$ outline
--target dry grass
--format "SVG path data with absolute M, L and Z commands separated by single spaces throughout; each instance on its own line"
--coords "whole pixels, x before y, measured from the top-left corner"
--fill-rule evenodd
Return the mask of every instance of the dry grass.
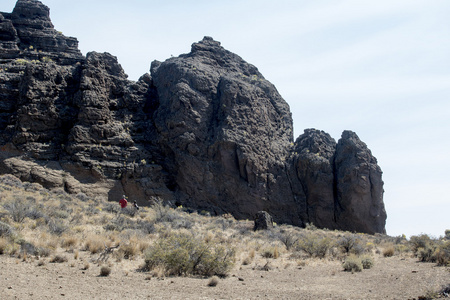
M 84 249 L 92 254 L 96 254 L 101 252 L 105 249 L 106 243 L 106 239 L 104 236 L 100 235 L 89 235 L 85 243 Z
M 7 254 L 7 250 L 9 245 L 10 244 L 8 240 L 4 238 L 0 238 L 0 255 Z
M 395 250 L 394 246 L 389 246 L 383 250 L 383 256 L 386 257 L 390 257 L 394 256 L 395 252 Z
M 213 217 L 197 213 L 187 213 L 181 208 L 171 208 L 158 201 L 153 207 L 144 207 L 137 215 L 116 213 L 116 203 L 109 203 L 101 199 L 82 197 L 82 200 L 61 190 L 49 191 L 36 184 L 29 188 L 10 176 L 0 176 L 0 255 L 11 255 L 18 258 L 18 264 L 22 260 L 29 261 L 38 257 L 51 257 L 50 262 L 63 262 L 69 252 L 77 262 L 68 265 L 84 264 L 83 270 L 88 270 L 90 266 L 89 262 L 96 262 L 105 251 L 105 247 L 121 246 L 105 256 L 105 261 L 111 257 L 115 258 L 115 264 L 143 263 L 148 253 L 159 245 L 165 245 L 160 242 L 175 236 L 189 236 L 197 243 L 188 247 L 201 245 L 203 250 L 208 250 L 209 260 L 205 265 L 213 263 L 215 258 L 222 257 L 230 263 L 230 268 L 256 269 L 268 271 L 275 269 L 298 268 L 313 266 L 319 262 L 333 261 L 339 265 L 351 254 L 356 254 L 363 268 L 370 268 L 373 264 L 373 255 L 380 258 L 405 254 L 424 255 L 424 249 L 431 249 L 429 259 L 434 259 L 437 264 L 448 265 L 450 242 L 434 241 L 426 236 L 419 236 L 410 242 L 403 238 L 378 235 L 368 235 L 318 229 L 311 225 L 306 229 L 283 225 L 275 226 L 272 230 L 253 232 L 253 221 L 239 221 L 229 216 L 221 217 Z M 178 270 L 176 264 L 169 267 L 167 261 L 157 260 L 164 255 L 156 253 L 154 263 L 148 271 L 149 276 L 161 278 L 171 274 L 190 274 L 184 270 Z M 183 258 L 180 248 L 172 251 Z M 215 273 L 209 270 L 202 275 L 211 276 Z M 219 276 L 225 276 L 230 272 L 228 268 L 224 268 L 225 272 Z M 226 255 L 223 249 L 234 249 Z M 14 201 L 28 206 L 18 205 L 13 207 Z M 43 265 L 46 261 L 41 258 L 38 263 Z M 28 247 L 26 251 L 22 249 L 24 245 Z M 113 265 L 108 266 L 110 272 Z M 379 255 L 374 254 L 378 249 Z

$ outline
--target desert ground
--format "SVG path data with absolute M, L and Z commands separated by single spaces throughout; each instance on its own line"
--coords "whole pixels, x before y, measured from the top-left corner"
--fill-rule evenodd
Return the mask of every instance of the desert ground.
M 71 195 L 60 189 L 48 190 L 37 184 L 23 183 L 12 175 L 0 176 L 0 299 L 254 299 L 430 299 L 447 297 L 450 292 L 450 230 L 445 230 L 445 236 L 434 238 L 424 234 L 407 238 L 403 236 L 393 237 L 380 234 L 373 235 L 316 228 L 312 223 L 303 228 L 270 222 L 267 230 L 254 230 L 252 220 L 235 220 L 231 215 L 211 216 L 206 212 L 191 211 L 163 203 L 157 199 L 148 207 L 120 209 L 119 204 L 81 194 Z
M 437 290 L 443 285 L 450 283 L 450 268 L 438 267 L 431 263 L 419 263 L 416 258 L 398 256 L 390 257 L 377 256 L 373 268 L 359 272 L 344 272 L 340 262 L 315 259 L 306 260 L 300 265 L 279 257 L 278 261 L 269 261 L 274 267 L 267 271 L 261 268 L 267 263 L 267 259 L 260 259 L 249 265 L 236 266 L 226 278 L 220 279 L 217 285 L 213 287 L 208 286 L 210 279 L 187 277 L 154 277 L 147 272 L 138 272 L 139 266 L 144 261 L 140 260 L 123 261 L 113 264 L 111 274 L 107 277 L 100 277 L 100 267 L 91 263 L 90 269 L 84 270 L 85 262 L 91 258 L 87 253 L 81 253 L 77 260 L 67 253 L 68 261 L 61 263 L 51 263 L 47 261 L 39 265 L 40 260 L 30 259 L 26 261 L 17 258 L 4 256 L 0 257 L 1 268 L 0 272 L 1 284 L 0 294 L 2 299 L 417 299 L 428 292 Z

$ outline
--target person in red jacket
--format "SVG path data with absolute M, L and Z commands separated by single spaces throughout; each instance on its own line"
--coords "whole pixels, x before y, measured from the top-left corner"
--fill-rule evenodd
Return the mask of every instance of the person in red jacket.
M 120 205 L 123 210 L 127 205 L 128 201 L 127 202 L 126 197 L 124 194 L 123 197 L 119 202 Z

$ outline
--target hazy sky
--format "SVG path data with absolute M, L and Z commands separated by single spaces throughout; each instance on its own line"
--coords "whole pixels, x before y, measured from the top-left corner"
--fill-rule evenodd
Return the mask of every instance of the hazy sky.
M 257 0 L 200 1 L 150 0 L 42 0 L 50 8 L 51 18 L 56 29 L 68 36 L 78 37 L 80 50 L 85 54 L 90 51 L 107 52 L 117 56 L 126 73 L 134 80 L 149 70 L 150 62 L 156 59 L 162 61 L 170 57 L 189 52 L 191 44 L 208 35 L 221 42 L 223 46 L 257 67 L 264 76 L 275 85 L 282 96 L 290 105 L 294 120 L 295 139 L 306 128 L 317 128 L 325 131 L 338 141 L 343 130 L 354 130 L 372 151 L 382 169 L 385 190 L 384 199 L 388 216 L 387 233 L 391 235 L 427 233 L 436 236 L 443 235 L 445 229 L 450 229 L 450 72 L 450 0 L 383 0 L 373 1 L 319 0 L 271 1 Z M 16 0 L 1 0 L 0 11 L 11 12 Z

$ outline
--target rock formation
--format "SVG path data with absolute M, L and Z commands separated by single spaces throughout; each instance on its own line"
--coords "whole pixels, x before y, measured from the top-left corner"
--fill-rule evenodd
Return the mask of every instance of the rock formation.
M 81 192 L 115 201 L 124 193 L 141 205 L 146 205 L 153 196 L 175 204 L 208 211 L 215 214 L 231 213 L 238 218 L 252 218 L 259 211 L 268 211 L 277 223 L 288 223 L 301 226 L 311 222 L 319 227 L 374 233 L 384 231 L 386 215 L 384 210 L 382 172 L 367 146 L 353 132 L 345 131 L 337 144 L 326 132 L 308 128 L 294 143 L 292 132 L 292 120 L 288 105 L 269 81 L 252 65 L 222 47 L 220 43 L 208 37 L 193 45 L 190 53 L 152 64 L 150 74 L 145 74 L 136 82 L 129 80 L 115 57 L 108 53 L 89 52 L 85 57 L 79 52 L 77 40 L 57 32 L 50 21 L 48 8 L 38 0 L 19 0 L 12 13 L 0 13 L 0 173 L 10 173 L 24 180 L 37 182 L 49 188 L 60 187 L 71 193 Z

